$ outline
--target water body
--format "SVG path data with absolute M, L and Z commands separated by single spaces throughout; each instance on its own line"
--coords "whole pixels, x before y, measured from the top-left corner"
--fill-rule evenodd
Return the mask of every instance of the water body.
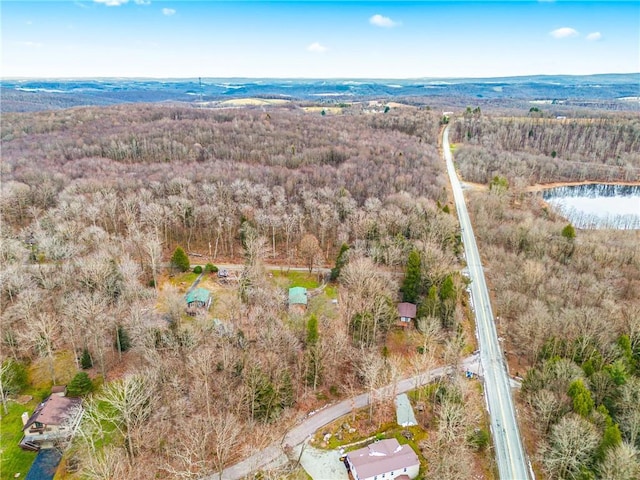
M 588 185 L 570 186 L 551 188 L 543 192 L 543 197 L 545 201 L 566 218 L 576 227 L 584 229 L 640 229 L 640 186 L 592 184 Z

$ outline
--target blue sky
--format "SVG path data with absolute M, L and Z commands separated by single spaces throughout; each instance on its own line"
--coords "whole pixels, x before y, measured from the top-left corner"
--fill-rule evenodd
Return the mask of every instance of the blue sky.
M 640 1 L 417 1 L 347 2 L 325 1 L 205 1 L 155 0 L 1 1 L 2 77 L 128 77 L 187 78 L 202 77 L 338 78 L 484 77 L 541 74 L 580 74 L 640 72 Z

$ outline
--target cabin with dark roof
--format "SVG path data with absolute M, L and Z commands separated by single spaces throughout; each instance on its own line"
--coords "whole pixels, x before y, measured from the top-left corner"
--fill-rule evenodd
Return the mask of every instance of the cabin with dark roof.
M 399 320 L 398 325 L 405 327 L 411 325 L 411 322 L 416 318 L 417 308 L 415 304 L 404 302 L 398 304 L 398 314 Z
M 83 413 L 82 402 L 81 398 L 73 398 L 52 394 L 36 407 L 35 411 L 31 416 L 26 412 L 22 414 L 24 436 L 20 444 L 23 449 L 36 450 L 44 446 L 53 446 L 54 442 L 67 439 L 72 436 L 79 424 Z

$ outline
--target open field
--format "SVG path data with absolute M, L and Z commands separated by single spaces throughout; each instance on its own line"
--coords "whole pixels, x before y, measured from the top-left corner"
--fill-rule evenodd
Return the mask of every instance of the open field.
M 219 102 L 219 106 L 267 106 L 284 105 L 291 102 L 290 100 L 282 99 L 273 99 L 251 98 L 236 98 L 232 99 L 226 100 Z

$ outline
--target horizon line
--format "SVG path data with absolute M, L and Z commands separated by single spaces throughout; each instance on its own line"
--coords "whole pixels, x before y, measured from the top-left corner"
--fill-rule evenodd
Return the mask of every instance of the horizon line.
M 434 80 L 466 80 L 489 79 L 503 79 L 537 77 L 586 77 L 612 75 L 623 75 L 627 76 L 640 75 L 640 71 L 632 72 L 612 72 L 581 74 L 558 73 L 554 74 L 545 73 L 516 75 L 481 76 L 434 76 L 412 77 L 336 77 L 260 76 L 148 76 L 24 76 L 0 76 L 0 81 L 11 80 L 157 80 L 202 80 L 206 79 L 219 80 L 353 80 L 382 81 L 411 81 Z

